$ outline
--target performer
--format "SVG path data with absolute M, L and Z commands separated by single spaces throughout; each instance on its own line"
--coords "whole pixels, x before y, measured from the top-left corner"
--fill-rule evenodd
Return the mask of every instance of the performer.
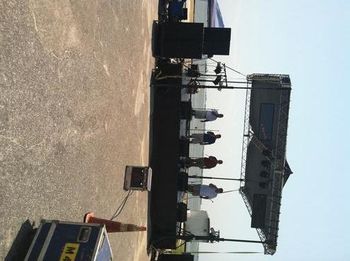
M 219 193 L 223 193 L 223 189 L 221 188 L 219 188 L 215 185 L 211 183 L 208 185 L 204 185 L 198 184 L 188 185 L 188 192 L 189 192 L 194 196 L 198 196 L 204 199 L 212 199 L 216 197 Z
M 197 133 L 191 134 L 189 138 L 191 143 L 195 144 L 206 145 L 212 144 L 215 143 L 217 139 L 221 138 L 221 135 L 219 134 L 215 134 L 214 132 L 208 131 L 205 133 Z
M 218 118 L 222 118 L 223 116 L 223 114 L 217 113 L 219 112 L 215 109 L 211 109 L 207 110 L 193 110 L 192 112 L 193 116 L 197 119 L 202 119 L 201 122 L 213 121 L 217 119 Z
M 185 166 L 188 167 L 198 167 L 202 169 L 208 169 L 213 168 L 218 164 L 222 164 L 223 162 L 222 160 L 218 160 L 217 158 L 213 156 L 208 156 L 210 157 L 193 158 L 189 158 L 185 159 Z

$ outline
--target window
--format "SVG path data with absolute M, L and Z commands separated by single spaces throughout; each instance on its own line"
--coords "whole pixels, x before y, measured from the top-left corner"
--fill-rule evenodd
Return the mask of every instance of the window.
M 272 139 L 273 130 L 274 112 L 274 104 L 270 103 L 262 103 L 260 107 L 260 111 L 259 130 L 259 139 L 267 141 Z

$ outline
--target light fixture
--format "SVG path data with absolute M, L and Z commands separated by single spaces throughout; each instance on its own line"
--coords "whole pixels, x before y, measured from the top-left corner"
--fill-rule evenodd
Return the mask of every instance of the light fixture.
M 269 177 L 269 173 L 266 171 L 261 171 L 260 174 L 261 177 L 265 178 Z
M 214 81 L 213 80 L 214 85 L 218 85 L 221 81 L 222 77 L 221 75 L 218 75 Z
M 221 73 L 222 69 L 221 63 L 219 62 L 218 62 L 216 67 L 214 71 L 217 75 L 218 74 Z

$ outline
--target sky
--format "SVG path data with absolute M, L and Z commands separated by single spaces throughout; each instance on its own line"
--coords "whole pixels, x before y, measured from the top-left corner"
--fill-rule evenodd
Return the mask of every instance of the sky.
M 350 233 L 348 223 L 350 219 L 350 206 L 348 194 L 350 183 L 350 139 L 349 100 L 350 86 L 347 79 L 350 72 L 350 0 L 333 0 L 292 0 L 218 0 L 220 5 L 226 27 L 232 27 L 230 56 L 214 56 L 216 60 L 224 61 L 228 65 L 245 74 L 258 73 L 281 73 L 291 75 L 292 89 L 287 145 L 287 158 L 293 172 L 283 191 L 277 252 L 274 256 L 254 255 L 200 255 L 200 261 L 230 260 L 245 261 L 255 260 L 292 261 L 346 261 L 350 260 Z M 203 173 L 210 176 L 239 178 L 243 125 L 244 91 L 222 90 L 209 90 L 207 104 L 207 108 L 218 108 L 220 112 L 225 114 L 224 118 L 207 124 L 207 129 L 219 130 L 223 137 L 216 143 L 206 147 L 205 153 L 224 160 L 224 164 Z M 202 208 L 208 210 L 212 226 L 220 230 L 222 237 L 258 240 L 257 232 L 250 227 L 250 218 L 238 191 L 218 196 L 213 202 L 205 202 Z M 202 244 L 200 250 L 229 251 L 263 251 L 261 244 L 224 243 Z M 238 188 L 238 184 L 234 182 L 219 182 L 214 182 L 228 190 Z M 230 78 L 238 78 L 238 74 L 231 74 Z

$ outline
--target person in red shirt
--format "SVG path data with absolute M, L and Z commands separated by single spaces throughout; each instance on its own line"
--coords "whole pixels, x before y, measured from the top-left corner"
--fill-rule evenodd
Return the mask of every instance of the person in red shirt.
M 210 157 L 194 158 L 188 158 L 185 163 L 185 166 L 188 167 L 198 167 L 204 169 L 209 169 L 214 167 L 218 164 L 222 164 L 223 162 L 222 160 L 218 160 L 217 158 L 213 156 L 208 156 Z

